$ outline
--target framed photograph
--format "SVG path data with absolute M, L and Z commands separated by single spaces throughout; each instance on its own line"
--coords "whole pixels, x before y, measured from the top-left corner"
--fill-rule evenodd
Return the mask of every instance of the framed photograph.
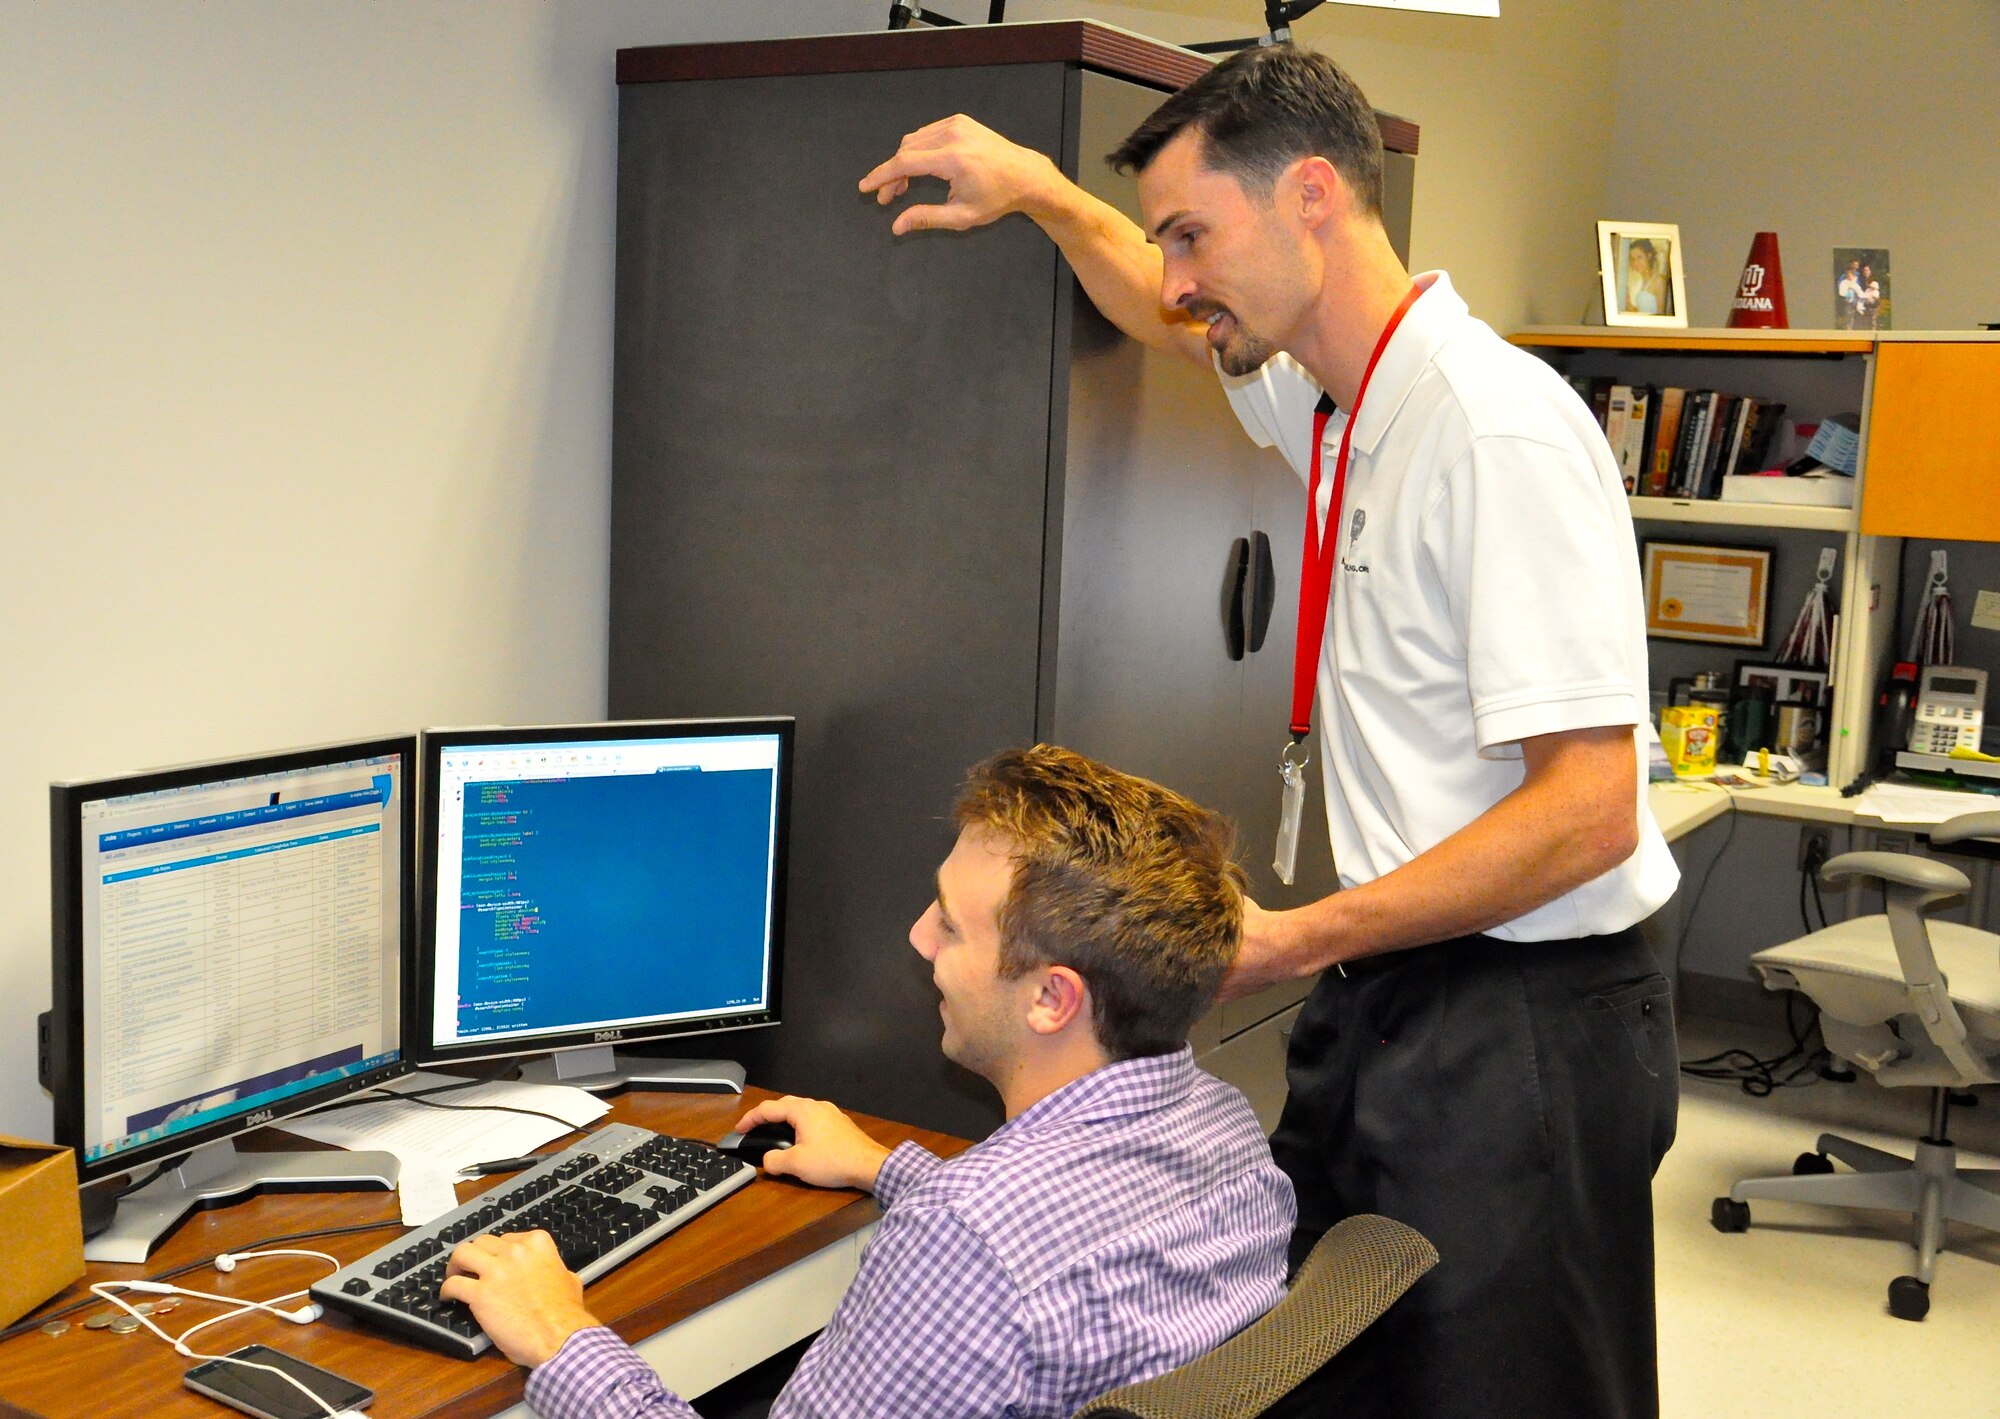
M 1767 547 L 1726 547 L 1647 541 L 1641 545 L 1647 635 L 1657 638 L 1761 648 L 1765 642 L 1773 551 Z
M 1687 326 L 1685 287 L 1681 246 L 1677 225 L 1603 220 L 1597 223 L 1600 271 L 1606 320 L 1608 325 L 1683 328 Z
M 1735 686 L 1739 692 L 1745 690 L 1767 692 L 1774 704 L 1789 702 L 1824 706 L 1828 701 L 1828 672 L 1823 669 L 1813 669 L 1797 666 L 1783 666 L 1742 659 L 1735 666 Z
M 1820 748 L 1828 710 L 1824 704 L 1799 700 L 1780 700 L 1776 707 L 1776 722 L 1772 748 L 1776 751 L 1792 755 L 1810 768 L 1821 767 Z
M 1834 301 L 1834 328 L 1844 330 L 1875 330 L 1892 328 L 1890 288 L 1889 251 L 1879 248 L 1835 248 L 1833 265 Z

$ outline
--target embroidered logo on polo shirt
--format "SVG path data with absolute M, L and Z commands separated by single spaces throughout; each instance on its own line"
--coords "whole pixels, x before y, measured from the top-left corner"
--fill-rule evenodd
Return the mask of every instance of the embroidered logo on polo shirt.
M 1353 511 L 1350 523 L 1348 552 L 1351 557 L 1355 549 L 1355 545 L 1362 532 L 1366 522 L 1365 509 L 1357 508 Z M 1360 574 L 1368 574 L 1370 569 L 1366 564 L 1343 558 L 1341 565 L 1345 572 Z

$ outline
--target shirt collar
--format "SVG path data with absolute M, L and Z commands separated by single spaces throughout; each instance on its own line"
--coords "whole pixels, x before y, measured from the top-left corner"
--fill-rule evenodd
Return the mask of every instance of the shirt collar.
M 1135 1057 L 1114 1062 L 1074 1080 L 1041 1099 L 989 1136 L 988 1142 L 1010 1132 L 1034 1130 L 1058 1124 L 1087 1122 L 1147 1113 L 1185 1098 L 1194 1087 L 1196 1072 L 1190 1045 L 1168 1054 Z
M 1433 271 L 1412 278 L 1423 292 L 1410 307 L 1381 355 L 1362 400 L 1351 440 L 1352 449 L 1370 457 L 1437 351 L 1470 313 L 1443 271 Z

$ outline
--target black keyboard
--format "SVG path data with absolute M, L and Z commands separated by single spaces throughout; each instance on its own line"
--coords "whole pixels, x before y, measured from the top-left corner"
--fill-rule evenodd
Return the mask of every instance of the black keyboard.
M 704 1144 L 613 1122 L 465 1204 L 348 1265 L 310 1288 L 313 1300 L 452 1355 L 471 1359 L 492 1345 L 463 1303 L 440 1300 L 438 1293 L 453 1246 L 481 1233 L 550 1231 L 565 1264 L 588 1283 L 626 1261 L 755 1177 L 757 1170 Z

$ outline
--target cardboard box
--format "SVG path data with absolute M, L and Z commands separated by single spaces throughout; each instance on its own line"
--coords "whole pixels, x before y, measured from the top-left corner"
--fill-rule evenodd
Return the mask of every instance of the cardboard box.
M 0 1326 L 9 1325 L 84 1275 L 84 1264 L 77 1176 L 73 1154 L 68 1148 L 0 1135 Z

